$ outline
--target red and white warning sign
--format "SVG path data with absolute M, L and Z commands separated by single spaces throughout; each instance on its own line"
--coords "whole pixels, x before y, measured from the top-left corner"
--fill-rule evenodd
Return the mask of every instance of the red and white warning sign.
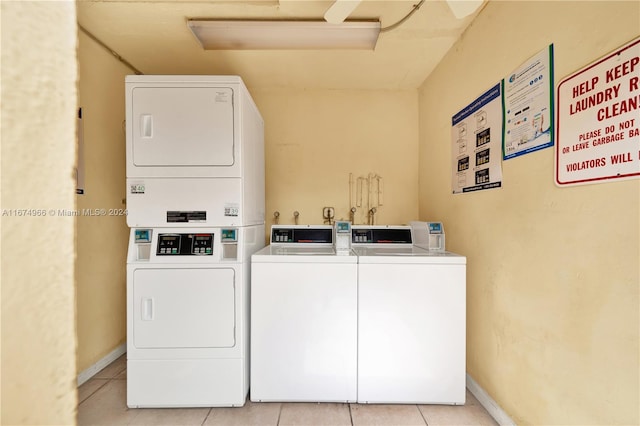
M 640 177 L 640 37 L 606 56 L 562 80 L 557 87 L 555 181 L 558 186 L 566 186 L 636 178 Z

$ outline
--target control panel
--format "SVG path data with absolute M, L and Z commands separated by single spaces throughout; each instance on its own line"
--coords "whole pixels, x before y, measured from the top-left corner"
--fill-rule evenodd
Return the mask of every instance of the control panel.
M 428 222 L 428 228 L 429 240 L 428 249 L 434 251 L 445 252 L 445 236 L 443 226 L 441 222 Z
M 333 231 L 330 227 L 324 228 L 280 228 L 272 227 L 271 236 L 271 244 L 292 243 L 333 243 Z
M 419 247 L 432 251 L 441 252 L 445 252 L 445 234 L 444 227 L 442 222 L 423 222 L 417 221 L 415 222 L 411 222 L 411 225 L 414 237 L 414 244 Z
M 213 250 L 214 234 L 210 233 L 202 234 L 191 233 L 187 234 L 158 234 L 158 242 L 156 255 L 160 256 L 175 255 L 185 256 L 186 255 L 213 255 Z
M 438 222 L 428 222 L 429 234 L 443 234 L 443 228 L 442 223 Z
M 135 232 L 135 243 L 140 244 L 150 243 L 151 241 L 152 230 L 150 229 L 136 229 Z
M 352 230 L 350 222 L 346 221 L 336 221 L 334 227 L 335 225 L 335 238 L 334 236 L 335 246 L 336 250 L 349 250 L 351 246 Z
M 151 243 L 152 239 L 153 231 L 152 229 L 134 229 L 134 247 L 133 252 L 136 260 L 141 261 L 149 261 L 151 254 Z
M 224 229 L 222 230 L 221 231 L 221 239 L 222 243 L 229 243 L 236 242 L 238 241 L 237 236 L 237 229 Z
M 221 229 L 222 256 L 223 260 L 233 260 L 237 259 L 238 255 L 238 229 Z
M 412 244 L 411 229 L 409 228 L 387 228 L 383 229 L 371 228 L 354 228 L 352 235 L 352 242 L 356 244 Z

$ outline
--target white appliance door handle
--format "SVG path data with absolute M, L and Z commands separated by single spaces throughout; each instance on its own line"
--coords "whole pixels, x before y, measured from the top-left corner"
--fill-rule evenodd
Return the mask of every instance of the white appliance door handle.
M 152 138 L 153 136 L 153 116 L 148 114 L 145 114 L 141 116 L 141 137 L 146 138 Z
M 153 298 L 144 298 L 142 299 L 141 308 L 141 316 L 143 321 L 152 321 L 154 318 L 154 303 Z

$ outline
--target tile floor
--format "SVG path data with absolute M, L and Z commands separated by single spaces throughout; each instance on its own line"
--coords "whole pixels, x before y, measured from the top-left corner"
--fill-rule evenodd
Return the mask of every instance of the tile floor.
M 234 408 L 144 409 L 128 409 L 126 405 L 126 354 L 101 371 L 79 388 L 78 425 L 241 425 L 245 426 L 258 425 L 305 425 L 328 425 L 332 426 L 351 425 L 391 425 L 396 426 L 415 425 L 498 425 L 468 390 L 466 406 L 349 404 L 333 403 L 253 403 L 248 400 L 244 407 Z

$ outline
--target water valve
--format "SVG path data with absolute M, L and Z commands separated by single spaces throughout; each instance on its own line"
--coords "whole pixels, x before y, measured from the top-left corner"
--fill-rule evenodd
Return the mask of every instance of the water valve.
M 335 209 L 332 207 L 324 207 L 323 209 L 323 213 L 324 223 L 327 224 L 333 224 L 333 220 L 335 217 Z

